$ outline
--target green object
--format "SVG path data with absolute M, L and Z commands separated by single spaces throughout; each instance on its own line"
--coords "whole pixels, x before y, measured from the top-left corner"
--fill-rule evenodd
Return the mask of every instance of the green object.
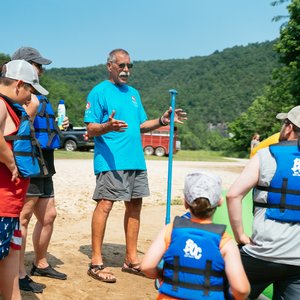
M 253 209 L 252 200 L 252 195 L 250 191 L 243 200 L 243 220 L 244 230 L 247 235 L 251 235 L 252 231 L 252 224 L 253 220 L 252 207 Z M 227 207 L 225 198 L 226 194 L 227 191 L 223 191 L 223 199 L 224 199 L 223 203 L 220 208 L 219 206 L 217 209 L 213 219 L 215 223 L 223 224 L 227 225 L 227 227 L 226 231 L 234 238 L 229 219 Z
M 252 212 L 253 207 L 252 196 L 252 191 L 250 191 L 243 200 L 242 207 L 243 205 L 243 224 L 245 233 L 250 236 L 252 232 L 253 215 Z M 226 195 L 227 191 L 223 191 L 223 200 L 224 198 L 223 204 L 219 207 L 218 207 L 213 219 L 214 223 L 223 224 L 227 225 L 226 232 L 233 238 L 234 238 L 229 219 L 226 201 Z M 270 286 L 265 289 L 263 293 L 265 296 L 271 299 L 272 298 L 273 288 L 271 284 Z

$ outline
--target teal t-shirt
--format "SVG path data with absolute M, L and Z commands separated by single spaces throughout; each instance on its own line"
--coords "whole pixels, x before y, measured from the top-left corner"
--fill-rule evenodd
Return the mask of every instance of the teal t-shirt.
M 117 132 L 113 131 L 97 137 L 95 137 L 94 160 L 94 170 L 95 174 L 106 171 L 117 170 L 146 170 L 146 166 L 144 156 L 142 145 L 140 129 L 140 125 L 147 120 L 147 116 L 144 110 L 139 94 L 137 90 L 127 85 L 116 85 L 107 80 L 93 87 L 87 98 L 87 103 L 84 118 L 84 123 L 106 123 L 113 110 L 115 111 L 114 119 L 125 121 L 129 127 L 123 132 Z

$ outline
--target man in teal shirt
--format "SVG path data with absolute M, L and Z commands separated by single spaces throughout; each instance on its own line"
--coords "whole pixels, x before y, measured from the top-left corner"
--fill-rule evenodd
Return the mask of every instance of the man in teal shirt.
M 122 49 L 116 49 L 110 52 L 107 61 L 107 67 L 109 74 L 109 79 L 95 86 L 88 95 L 84 121 L 87 125 L 88 135 L 95 137 L 94 170 L 97 180 L 93 198 L 97 203 L 92 220 L 92 257 L 88 275 L 98 280 L 111 283 L 116 282 L 116 278 L 109 269 L 103 266 L 102 247 L 107 219 L 115 201 L 124 201 L 125 205 L 124 226 L 126 242 L 126 253 L 122 271 L 139 275 L 143 275 L 140 271 L 140 261 L 137 254 L 137 243 L 140 224 L 140 216 L 142 204 L 142 198 L 149 195 L 147 173 L 141 139 L 141 132 L 147 132 L 169 124 L 172 110 L 170 107 L 159 119 L 148 120 L 141 101 L 140 96 L 137 90 L 127 85 L 130 74 L 130 70 L 133 66 L 128 52 Z M 183 123 L 187 114 L 180 109 L 175 109 L 175 122 Z

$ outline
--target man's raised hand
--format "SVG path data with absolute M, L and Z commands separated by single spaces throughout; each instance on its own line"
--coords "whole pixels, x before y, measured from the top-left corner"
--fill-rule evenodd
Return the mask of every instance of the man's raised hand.
M 114 119 L 115 113 L 114 109 L 109 117 L 109 122 L 108 122 L 111 129 L 111 131 L 113 131 L 124 132 L 128 125 L 125 121 L 119 120 Z

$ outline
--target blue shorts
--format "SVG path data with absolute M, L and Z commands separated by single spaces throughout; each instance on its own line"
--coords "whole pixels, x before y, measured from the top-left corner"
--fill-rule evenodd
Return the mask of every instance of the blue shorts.
M 9 217 L 0 217 L 0 260 L 4 259 L 8 254 L 9 253 L 9 249 L 10 247 L 16 250 L 20 250 L 21 249 L 22 241 L 22 236 L 21 234 L 19 218 Z

